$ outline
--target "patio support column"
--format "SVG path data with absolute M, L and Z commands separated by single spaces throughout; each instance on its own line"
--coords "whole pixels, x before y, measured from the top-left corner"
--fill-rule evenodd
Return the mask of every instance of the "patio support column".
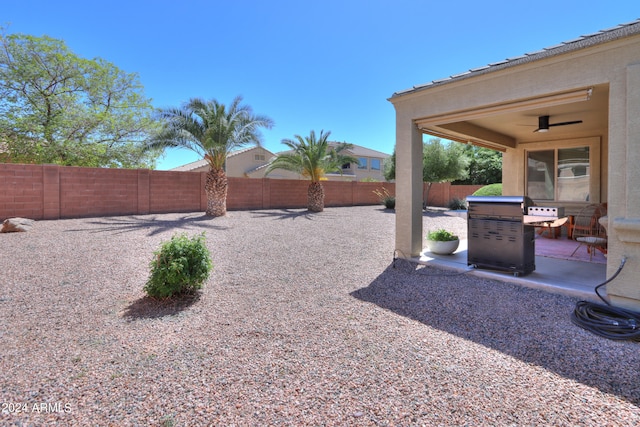
M 396 248 L 398 257 L 418 257 L 422 249 L 422 154 L 423 150 L 422 135 L 410 117 L 403 117 L 398 111 L 396 121 Z
M 637 279 L 640 268 L 640 188 L 635 183 L 640 182 L 640 170 L 637 166 L 640 162 L 640 64 L 632 64 L 627 66 L 625 79 L 610 87 L 614 113 L 609 116 L 618 122 L 610 123 L 609 190 L 612 208 L 609 212 L 609 246 L 607 266 L 607 276 L 611 277 L 619 267 L 621 258 L 625 256 L 626 262 L 619 276 L 607 285 L 606 290 L 613 304 L 640 312 L 640 284 Z

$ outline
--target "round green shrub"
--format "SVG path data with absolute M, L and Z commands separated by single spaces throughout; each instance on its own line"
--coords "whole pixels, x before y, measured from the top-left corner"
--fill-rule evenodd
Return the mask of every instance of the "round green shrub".
M 495 183 L 497 184 L 492 184 L 484 186 L 480 188 L 475 192 L 472 194 L 475 196 L 501 196 L 502 194 L 502 183 Z
M 164 242 L 159 250 L 154 253 L 154 258 L 150 264 L 151 274 L 144 288 L 145 292 L 150 296 L 156 298 L 165 298 L 177 295 L 192 293 L 201 288 L 213 267 L 209 251 L 205 243 L 205 233 L 190 238 L 184 234 L 173 236 L 170 241 Z
M 466 200 L 457 198 L 454 198 L 449 202 L 448 207 L 451 210 L 467 210 L 467 205 Z

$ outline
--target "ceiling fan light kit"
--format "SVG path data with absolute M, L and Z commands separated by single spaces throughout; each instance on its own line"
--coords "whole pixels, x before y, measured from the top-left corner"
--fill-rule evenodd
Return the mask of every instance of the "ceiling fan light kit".
M 541 116 L 538 118 L 539 122 L 538 128 L 535 132 L 547 132 L 549 128 L 549 116 Z
M 561 126 L 577 124 L 582 123 L 582 120 L 572 121 L 550 124 L 549 121 L 550 116 L 547 115 L 538 117 L 539 123 L 538 128 L 533 132 L 549 132 L 549 127 L 556 126 Z

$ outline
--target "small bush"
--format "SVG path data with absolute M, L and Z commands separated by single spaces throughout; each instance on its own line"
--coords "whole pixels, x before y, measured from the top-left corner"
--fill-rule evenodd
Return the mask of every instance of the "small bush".
M 457 198 L 453 198 L 448 204 L 448 208 L 452 210 L 467 210 L 467 204 L 465 200 L 462 200 Z
M 188 238 L 185 234 L 173 236 L 170 241 L 163 243 L 159 251 L 154 252 L 154 259 L 150 262 L 151 274 L 143 290 L 150 296 L 156 298 L 165 298 L 183 294 L 192 293 L 201 288 L 208 277 L 213 266 L 211 261 L 210 254 L 206 246 L 204 233 L 192 238 Z
M 492 184 L 482 187 L 472 194 L 475 196 L 501 196 L 502 194 L 502 186 L 501 182 L 496 184 Z
M 374 190 L 373 193 L 377 195 L 379 198 L 381 203 L 388 209 L 395 209 L 395 197 L 390 194 L 386 188 L 383 187 L 379 190 Z
M 449 241 L 458 240 L 457 236 L 451 232 L 444 229 L 439 229 L 437 230 L 428 232 L 427 236 L 427 240 L 438 241 Z

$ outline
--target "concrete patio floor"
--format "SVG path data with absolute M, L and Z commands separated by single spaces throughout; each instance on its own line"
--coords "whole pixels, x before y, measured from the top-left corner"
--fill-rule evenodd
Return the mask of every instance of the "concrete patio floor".
M 411 261 L 424 265 L 437 266 L 461 272 L 469 270 L 468 274 L 472 274 L 481 277 L 518 284 L 524 286 L 576 297 L 587 300 L 600 301 L 595 292 L 595 287 L 606 280 L 606 265 L 597 263 L 577 261 L 571 261 L 535 255 L 535 270 L 530 274 L 516 277 L 513 273 L 506 271 L 472 267 L 467 265 L 467 239 L 461 241 L 458 249 L 453 255 L 437 255 L 425 250 L 420 257 L 411 258 Z M 606 295 L 606 289 L 600 289 L 600 295 Z

